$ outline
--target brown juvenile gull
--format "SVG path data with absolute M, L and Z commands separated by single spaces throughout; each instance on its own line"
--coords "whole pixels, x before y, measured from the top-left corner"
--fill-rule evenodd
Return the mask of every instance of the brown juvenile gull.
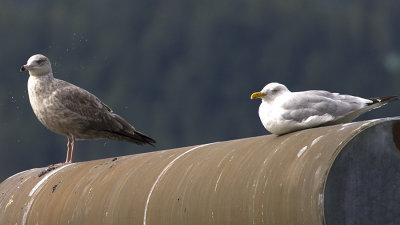
M 389 96 L 365 99 L 360 97 L 329 92 L 322 90 L 314 90 L 299 92 L 290 92 L 287 87 L 278 83 L 268 83 L 260 92 L 256 92 L 251 95 L 251 99 L 260 98 L 262 101 L 259 110 L 259 116 L 265 128 L 273 134 L 279 135 L 295 131 L 314 127 L 344 123 L 350 122 L 360 115 L 375 108 L 382 106 L 399 98 L 396 96 Z
M 41 123 L 50 130 L 56 133 L 67 136 L 68 140 L 67 147 L 67 154 L 65 163 L 73 163 L 75 139 L 108 139 L 126 141 L 141 145 L 146 144 L 154 145 L 155 140 L 139 132 L 131 125 L 121 117 L 115 113 L 94 95 L 83 89 L 65 81 L 54 78 L 52 71 L 51 64 L 48 58 L 40 54 L 31 56 L 28 60 L 27 64 L 22 66 L 20 71 L 28 70 L 30 75 L 28 82 L 28 91 L 30 103 L 35 114 Z

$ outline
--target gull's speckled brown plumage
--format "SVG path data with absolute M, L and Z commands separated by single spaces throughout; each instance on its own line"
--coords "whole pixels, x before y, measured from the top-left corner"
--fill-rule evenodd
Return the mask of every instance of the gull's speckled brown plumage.
M 27 64 L 21 67 L 21 71 L 28 70 L 30 75 L 28 82 L 28 92 L 31 105 L 36 116 L 43 125 L 54 132 L 68 137 L 67 154 L 66 163 L 71 163 L 73 160 L 74 139 L 108 139 L 126 141 L 132 142 L 140 145 L 147 144 L 153 145 L 156 142 L 151 138 L 135 130 L 135 128 L 118 115 L 114 113 L 109 107 L 102 102 L 95 96 L 87 91 L 65 81 L 54 78 L 52 72 L 50 61 L 44 56 L 39 54 L 30 57 Z

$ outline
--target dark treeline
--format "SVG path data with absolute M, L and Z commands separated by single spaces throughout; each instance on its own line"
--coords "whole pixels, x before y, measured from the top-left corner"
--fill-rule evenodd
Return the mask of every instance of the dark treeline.
M 77 143 L 76 159 L 80 161 L 247 137 L 267 134 L 259 121 L 257 113 L 259 102 L 249 100 L 251 92 L 260 90 L 266 83 L 273 81 L 284 83 L 293 91 L 312 89 L 323 89 L 367 97 L 400 94 L 400 0 L 379 1 L 357 0 L 348 1 L 332 0 L 273 0 L 269 1 L 253 0 L 167 0 L 129 0 L 125 1 L 93 0 L 49 1 L 3 0 L 0 4 L 0 75 L 3 79 L 0 83 L 0 180 L 22 170 L 64 161 L 67 138 L 51 133 L 37 121 L 30 107 L 26 87 L 28 73 L 18 73 L 19 68 L 33 54 L 42 53 L 51 59 L 55 76 L 78 85 L 94 93 L 116 112 L 131 122 L 138 129 L 156 139 L 158 143 L 156 148 L 135 146 L 131 144 L 108 141 L 83 141 Z M 360 119 L 366 119 L 399 115 L 400 104 L 396 103 L 369 113 Z

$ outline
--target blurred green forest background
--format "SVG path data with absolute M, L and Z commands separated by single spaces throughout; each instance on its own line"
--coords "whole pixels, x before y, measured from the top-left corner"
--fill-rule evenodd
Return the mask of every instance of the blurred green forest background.
M 65 1 L 43 0 L 34 1 L 21 0 L 0 0 L 0 7 L 0 142 L 0 181 L 11 175 L 20 171 L 64 161 L 67 138 L 48 131 L 36 118 L 30 106 L 26 88 L 28 73 L 20 73 L 19 69 L 32 54 L 41 53 L 49 57 L 53 65 L 54 76 L 68 81 L 88 90 L 96 95 L 138 129 L 157 140 L 157 148 L 137 146 L 129 143 L 109 141 L 81 141 L 76 144 L 76 160 L 80 161 L 152 151 L 267 134 L 258 117 L 259 101 L 249 101 L 250 94 L 263 88 L 265 84 L 274 81 L 283 83 L 292 91 L 312 89 L 322 89 L 366 97 L 400 95 L 400 0 L 379 1 L 365 0 L 195 0 L 73 0 Z M 400 103 L 395 103 L 373 111 L 362 116 L 359 120 L 399 115 Z

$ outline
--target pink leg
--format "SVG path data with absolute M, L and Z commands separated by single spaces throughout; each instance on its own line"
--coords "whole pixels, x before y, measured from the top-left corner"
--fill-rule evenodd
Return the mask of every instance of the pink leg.
M 69 162 L 67 163 L 72 163 L 74 158 L 74 149 L 75 143 L 75 139 L 72 135 L 70 145 L 71 146 L 70 149 L 70 155 Z
M 67 151 L 65 163 L 69 163 L 70 159 L 71 149 L 71 144 L 70 137 L 68 137 L 67 147 Z

